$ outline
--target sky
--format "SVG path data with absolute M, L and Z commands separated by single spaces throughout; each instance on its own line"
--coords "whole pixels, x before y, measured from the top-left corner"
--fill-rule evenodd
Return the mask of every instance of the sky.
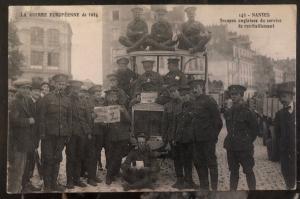
M 261 54 L 271 57 L 275 59 L 292 58 L 296 58 L 296 7 L 291 5 L 259 5 L 255 6 L 235 5 L 199 5 L 197 8 L 197 20 L 198 20 L 205 25 L 220 24 L 220 18 L 227 19 L 238 19 L 239 13 L 245 13 L 250 15 L 254 12 L 258 13 L 269 13 L 271 18 L 281 19 L 282 23 L 275 24 L 275 29 L 242 29 L 238 28 L 237 23 L 231 24 L 227 24 L 229 30 L 238 32 L 238 34 L 245 34 L 249 35 L 252 42 L 252 49 Z M 96 83 L 102 83 L 102 21 L 101 19 L 103 6 L 43 6 L 42 10 L 64 12 L 93 13 L 97 13 L 99 17 L 66 17 L 61 19 L 69 22 L 73 31 L 72 42 L 72 74 L 75 79 L 84 80 L 89 79 Z M 170 9 L 175 5 L 168 5 L 168 9 Z

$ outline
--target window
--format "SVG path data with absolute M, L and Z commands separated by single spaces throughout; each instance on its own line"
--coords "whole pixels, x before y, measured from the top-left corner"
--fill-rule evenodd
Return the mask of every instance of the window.
M 118 10 L 114 10 L 113 12 L 112 10 L 112 20 L 115 21 L 119 21 L 119 11 Z
M 56 46 L 59 45 L 59 31 L 56 29 L 49 29 L 47 32 L 48 41 L 48 45 L 52 46 Z
M 31 31 L 31 44 L 37 45 L 41 45 L 43 44 L 44 34 L 44 30 L 42 28 L 38 27 L 32 27 L 30 31 Z
M 112 37 L 114 41 L 117 41 L 119 38 L 119 29 L 117 28 L 112 28 Z
M 43 64 L 43 59 L 44 53 L 41 51 L 31 51 L 30 61 L 31 65 L 36 66 L 42 66 Z
M 50 66 L 58 67 L 59 65 L 59 53 L 55 52 L 49 52 L 48 54 L 47 65 Z

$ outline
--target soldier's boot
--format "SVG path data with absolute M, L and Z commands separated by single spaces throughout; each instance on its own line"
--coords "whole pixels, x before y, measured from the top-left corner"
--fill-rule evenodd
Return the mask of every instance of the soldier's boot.
M 199 170 L 198 176 L 199 178 L 200 184 L 200 188 L 204 190 L 209 190 L 208 172 L 208 168 L 206 166 L 202 167 L 200 165 Z
M 218 187 L 218 168 L 216 167 L 212 167 L 214 168 L 210 168 L 210 177 L 211 187 L 213 191 L 216 191 Z
M 113 177 L 108 175 L 106 177 L 106 181 L 104 182 L 108 185 L 111 185 L 113 181 Z
M 77 179 L 75 180 L 74 181 L 74 185 L 80 187 L 87 187 L 87 185 L 81 181 L 79 180 L 81 179 Z
M 102 183 L 103 182 L 100 178 L 96 177 L 95 176 L 94 181 L 97 183 Z
M 123 46 L 127 47 L 131 47 L 133 44 L 128 38 L 124 36 L 120 36 L 119 39 L 119 44 L 120 42 Z
M 97 182 L 96 181 L 92 179 L 88 179 L 87 182 L 87 184 L 94 186 L 97 186 Z
M 22 192 L 27 193 L 41 191 L 41 188 L 36 187 L 29 182 L 27 183 L 23 186 Z
M 249 190 L 255 190 L 256 188 L 256 182 L 255 175 L 253 171 L 249 172 L 246 173 L 246 178 Z
M 74 185 L 73 181 L 69 180 L 66 185 L 67 189 L 74 189 Z
M 146 43 L 148 39 L 149 36 L 148 35 L 144 35 L 144 36 L 130 47 L 127 49 L 127 53 L 129 53 L 137 50 L 141 50 L 141 48 L 147 46 Z
M 178 177 L 176 182 L 174 182 L 176 183 L 172 185 L 173 188 L 182 189 L 184 188 L 184 181 L 183 177 Z
M 60 185 L 57 181 L 59 170 L 59 163 L 56 163 L 53 167 L 52 179 L 51 180 L 51 186 L 54 192 L 55 191 L 60 192 L 64 192 L 65 188 L 64 186 Z
M 46 167 L 45 165 L 43 169 L 44 171 L 44 175 L 43 179 L 44 183 L 44 192 L 51 192 L 52 190 L 51 182 L 52 182 L 51 176 L 51 172 L 48 171 L 52 170 L 52 166 L 51 168 L 48 164 Z
M 149 41 L 151 48 L 151 50 L 162 50 L 171 51 L 175 51 L 175 47 L 169 46 L 164 45 L 159 43 L 152 39 L 149 40 Z
M 239 171 L 235 172 L 230 172 L 230 191 L 236 191 L 238 186 L 239 176 Z

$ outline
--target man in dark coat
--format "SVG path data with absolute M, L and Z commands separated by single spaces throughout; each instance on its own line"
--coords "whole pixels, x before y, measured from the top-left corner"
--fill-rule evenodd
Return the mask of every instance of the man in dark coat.
M 190 84 L 195 99 L 192 100 L 193 112 L 193 118 L 192 123 L 194 135 L 194 162 L 199 178 L 200 184 L 200 188 L 205 189 L 209 189 L 209 181 L 208 174 L 210 174 L 211 189 L 217 190 L 218 180 L 218 169 L 216 153 L 215 151 L 219 133 L 223 125 L 222 122 L 220 113 L 218 109 L 218 106 L 214 99 L 203 93 L 205 85 L 203 80 L 192 80 Z
M 169 72 L 163 77 L 164 81 L 164 84 L 171 85 L 175 84 L 178 85 L 185 85 L 187 84 L 187 80 L 183 72 L 181 70 L 180 72 L 179 65 L 178 66 L 180 59 L 176 58 L 169 58 L 168 61 L 168 66 Z
M 117 69 L 116 74 L 118 81 L 118 87 L 124 90 L 126 94 L 130 97 L 133 95 L 133 90 L 135 81 L 138 77 L 138 75 L 128 68 L 129 61 L 127 58 L 123 57 L 121 58 L 120 58 L 116 61 L 118 65 L 118 71 Z
M 196 7 L 189 7 L 185 9 L 188 19 L 188 21 L 182 24 L 182 32 L 178 37 L 179 41 L 178 48 L 181 49 L 185 50 L 189 50 L 190 53 L 194 53 L 205 50 L 205 46 L 211 38 L 211 34 L 207 31 L 205 29 L 204 25 L 201 23 L 195 20 Z
M 142 50 L 146 48 L 146 45 L 142 43 L 140 45 L 136 45 L 141 42 L 138 41 L 142 41 L 144 37 L 148 34 L 148 26 L 144 19 L 142 17 L 143 12 L 143 8 L 139 7 L 135 7 L 131 9 L 133 16 L 133 21 L 132 21 L 127 25 L 127 29 L 126 36 L 122 36 L 119 38 L 119 42 L 123 45 L 127 47 L 132 50 Z
M 44 181 L 44 192 L 55 191 L 64 191 L 64 187 L 58 184 L 57 179 L 62 158 L 62 151 L 68 140 L 71 135 L 72 121 L 72 104 L 70 103 L 70 99 L 64 92 L 67 84 L 68 76 L 64 74 L 58 74 L 52 77 L 54 82 L 55 82 L 55 86 L 54 90 L 44 97 L 41 102 L 40 119 L 41 146 L 41 154 L 43 167 Z
M 143 133 L 137 136 L 137 147 L 131 150 L 127 156 L 126 159 L 122 165 L 122 177 L 127 182 L 123 186 L 125 191 L 132 189 L 153 188 L 153 183 L 157 180 L 159 172 L 159 166 L 156 159 L 155 153 L 151 151 L 149 147 L 146 142 L 146 137 Z M 135 164 L 135 168 L 131 166 Z
M 74 80 L 70 80 L 69 83 L 70 89 L 70 93 L 69 95 L 72 106 L 72 133 L 69 141 L 66 146 L 66 163 L 67 185 L 67 189 L 72 189 L 76 186 L 83 187 L 87 187 L 84 183 L 80 181 L 80 174 L 82 162 L 85 156 L 84 151 L 85 153 L 85 147 L 87 143 L 87 138 L 91 133 L 91 129 L 89 125 L 89 117 L 90 111 L 88 107 L 83 98 L 79 97 L 80 89 L 83 84 L 81 81 Z
M 119 97 L 118 90 L 111 89 L 106 91 L 105 101 L 105 105 L 109 106 L 112 105 L 119 105 L 120 117 L 120 121 L 118 122 L 108 124 L 108 137 L 109 143 L 108 158 L 107 162 L 108 166 L 106 178 L 106 184 L 109 185 L 112 183 L 119 174 L 123 155 L 128 151 L 129 143 L 129 129 L 131 118 L 128 112 L 123 104 L 119 102 Z
M 30 95 L 30 100 L 28 101 L 28 105 L 35 120 L 35 124 L 33 125 L 32 129 L 34 137 L 33 138 L 32 137 L 34 146 L 33 145 L 33 150 L 29 152 L 27 152 L 27 158 L 26 165 L 23 177 L 23 192 L 27 192 L 40 191 L 40 188 L 38 188 L 32 185 L 30 179 L 32 177 L 36 163 L 38 167 L 38 171 L 41 172 L 41 168 L 39 168 L 39 158 L 37 150 L 39 145 L 40 137 L 38 129 L 39 122 L 38 113 L 40 106 L 39 104 L 41 95 L 40 85 L 41 81 L 37 80 L 34 78 L 32 78 L 32 87 Z
M 22 187 L 22 180 L 26 165 L 27 157 L 27 153 L 34 151 L 34 145 L 35 131 L 33 131 L 33 127 L 36 122 L 30 100 L 30 96 L 31 82 L 28 80 L 17 80 L 14 84 L 18 91 L 17 90 L 16 98 L 13 100 L 9 116 L 10 125 L 9 140 L 9 147 L 10 151 L 8 159 L 9 160 L 8 173 L 8 184 L 7 191 L 11 193 L 20 193 L 24 187 Z
M 276 113 L 275 120 L 275 133 L 278 145 L 275 147 L 279 147 L 279 153 L 280 157 L 281 169 L 285 182 L 287 189 L 291 189 L 295 188 L 296 176 L 296 143 L 295 114 L 296 110 L 295 109 L 294 95 L 295 95 L 295 82 L 288 82 L 278 85 L 278 91 L 279 99 L 283 106 L 283 108 Z
M 254 152 L 254 148 L 253 143 L 257 137 L 258 131 L 258 125 L 255 114 L 248 107 L 243 98 L 246 87 L 239 85 L 232 85 L 228 88 L 230 95 L 231 100 L 232 98 L 233 106 L 225 113 L 226 127 L 228 133 L 224 141 L 224 147 L 227 151 L 227 156 L 228 164 L 230 172 L 230 190 L 237 190 L 239 177 L 239 172 L 240 164 L 243 168 L 243 171 L 246 175 L 247 182 L 249 190 L 256 190 L 256 182 L 255 175 L 253 169 L 255 162 L 253 156 Z
M 107 78 L 109 82 L 109 90 L 116 90 L 118 92 L 119 102 L 120 104 L 125 105 L 126 108 L 129 103 L 129 97 L 124 90 L 120 87 L 118 86 L 120 85 L 119 82 L 118 75 L 114 73 L 112 74 L 107 75 Z
M 135 86 L 135 93 L 137 92 L 141 92 L 142 90 L 142 85 L 147 82 L 153 84 L 155 88 L 156 91 L 159 92 L 163 84 L 163 79 L 158 72 L 153 71 L 154 65 L 155 60 L 154 62 L 152 59 L 146 58 L 148 59 L 144 58 L 146 59 L 142 60 L 143 68 L 145 72 L 137 79 Z

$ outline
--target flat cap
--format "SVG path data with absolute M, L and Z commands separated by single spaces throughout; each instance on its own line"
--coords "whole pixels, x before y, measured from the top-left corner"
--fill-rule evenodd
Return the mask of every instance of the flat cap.
M 102 90 L 102 86 L 100 85 L 92 85 L 94 86 L 90 87 L 88 91 L 92 94 L 96 92 L 101 92 Z
M 194 13 L 196 11 L 196 7 L 188 7 L 183 10 L 187 13 Z
M 56 82 L 67 82 L 69 77 L 67 74 L 60 73 L 55 75 L 51 78 Z
M 123 63 L 128 64 L 129 63 L 129 59 L 125 57 L 120 57 L 122 58 L 118 58 L 116 61 L 117 64 Z
M 179 64 L 177 63 L 181 60 L 178 58 L 169 58 L 168 60 L 168 64 L 170 63 Z
M 197 85 L 205 86 L 203 85 L 205 85 L 205 81 L 201 79 L 196 79 L 198 80 L 192 80 L 188 82 L 188 85 L 191 87 Z
M 143 12 L 143 8 L 141 7 L 135 7 L 130 10 L 134 13 L 142 13 Z
M 31 89 L 32 85 L 31 86 L 32 82 L 30 80 L 24 79 L 19 79 L 17 80 L 12 84 L 17 88 L 26 87 L 30 87 Z
M 146 57 L 140 62 L 144 63 L 145 62 L 149 62 L 154 63 L 155 61 L 153 59 Z
M 241 85 L 230 85 L 228 88 L 229 93 L 231 94 L 235 93 L 239 93 L 243 94 L 247 89 L 247 88 Z
M 277 91 L 278 95 L 283 94 L 281 93 L 286 93 L 295 94 L 295 82 L 286 82 L 279 84 L 277 87 Z

